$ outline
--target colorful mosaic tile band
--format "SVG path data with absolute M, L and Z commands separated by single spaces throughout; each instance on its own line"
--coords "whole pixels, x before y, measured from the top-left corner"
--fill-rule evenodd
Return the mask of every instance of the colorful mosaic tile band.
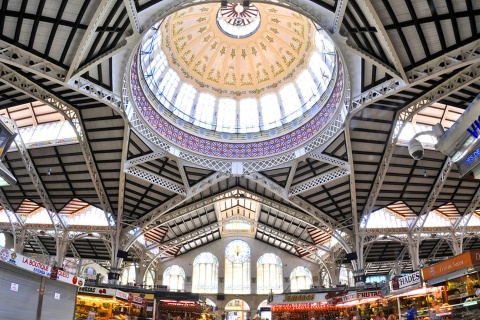
M 235 143 L 210 140 L 192 134 L 184 131 L 172 124 L 161 115 L 149 101 L 141 87 L 138 75 L 138 55 L 135 55 L 132 62 L 130 81 L 131 90 L 134 97 L 132 100 L 135 104 L 137 109 L 144 118 L 156 131 L 159 135 L 172 143 L 172 144 L 190 151 L 208 156 L 223 158 L 240 159 L 256 158 L 276 155 L 298 147 L 307 142 L 319 133 L 323 128 L 327 126 L 336 112 L 338 107 L 342 105 L 342 97 L 344 89 L 344 74 L 342 61 L 338 58 L 338 72 L 336 84 L 328 100 L 321 110 L 309 121 L 300 127 L 282 136 L 262 141 L 254 142 L 241 142 Z

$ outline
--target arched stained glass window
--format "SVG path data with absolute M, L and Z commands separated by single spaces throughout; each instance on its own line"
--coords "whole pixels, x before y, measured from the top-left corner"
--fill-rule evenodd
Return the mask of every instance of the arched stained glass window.
M 203 252 L 197 256 L 194 260 L 193 265 L 192 288 L 192 292 L 199 293 L 218 293 L 218 271 L 219 263 L 217 258 L 212 254 L 208 252 Z
M 227 294 L 250 294 L 250 255 L 251 257 L 250 247 L 244 240 L 232 240 L 227 246 L 225 250 L 225 288 L 224 292 Z
M 283 265 L 281 259 L 276 255 L 272 253 L 265 253 L 258 259 L 257 264 L 257 294 L 268 294 L 271 290 L 275 293 L 283 293 L 283 271 L 282 269 Z
M 179 291 L 183 292 L 184 291 L 185 279 L 185 274 L 184 269 L 177 265 L 172 265 L 165 270 L 163 274 L 163 280 L 162 284 L 168 286 L 170 291 Z
M 290 275 L 290 279 L 291 291 L 293 292 L 297 292 L 301 290 L 303 290 L 310 289 L 312 284 L 313 284 L 313 280 L 311 272 L 306 268 L 302 266 L 300 266 L 293 269 Z

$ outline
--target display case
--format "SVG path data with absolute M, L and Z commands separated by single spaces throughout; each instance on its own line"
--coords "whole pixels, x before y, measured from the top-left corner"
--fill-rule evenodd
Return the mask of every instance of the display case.
M 478 278 L 478 274 L 476 272 L 448 281 L 447 282 L 446 291 L 447 295 L 447 299 L 448 303 L 452 305 L 457 304 L 464 302 L 468 299 L 476 296 L 475 294 L 476 290 L 479 286 Z
M 469 301 L 462 303 L 451 305 L 445 305 L 440 307 L 436 310 L 430 310 L 429 319 L 432 320 L 439 320 L 456 319 L 469 320 L 480 319 L 480 300 L 469 299 Z

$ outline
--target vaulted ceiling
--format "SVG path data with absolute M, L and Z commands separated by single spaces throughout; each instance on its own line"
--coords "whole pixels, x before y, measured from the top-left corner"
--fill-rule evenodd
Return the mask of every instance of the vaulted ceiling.
M 249 235 L 300 257 L 313 260 L 316 250 L 326 247 L 331 239 L 332 228 L 341 231 L 347 244 L 355 251 L 353 236 L 360 220 L 368 213 L 383 207 L 409 218 L 415 218 L 429 210 L 440 210 L 453 219 L 460 219 L 478 208 L 480 182 L 469 176 L 462 178 L 446 156 L 428 148 L 423 159 L 415 160 L 410 157 L 406 146 L 397 145 L 399 129 L 407 122 L 430 125 L 440 122 L 448 129 L 480 91 L 480 2 L 471 0 L 348 0 L 286 1 L 293 9 L 315 17 L 331 32 L 347 63 L 351 99 L 345 129 L 305 156 L 271 167 L 240 175 L 213 169 L 196 158 L 189 160 L 161 150 L 146 141 L 128 123 L 125 111 L 128 100 L 124 99 L 123 80 L 129 54 L 143 32 L 159 17 L 190 3 L 186 1 L 134 0 L 32 0 L 14 1 L 2 0 L 0 4 L 0 114 L 16 121 L 18 127 L 68 120 L 74 123 L 79 143 L 59 143 L 8 152 L 4 161 L 19 182 L 16 186 L 3 188 L 2 207 L 18 215 L 31 213 L 37 207 L 48 208 L 53 218 L 74 201 L 94 205 L 111 214 L 119 227 L 103 232 L 101 239 L 85 236 L 73 240 L 67 255 L 107 260 L 111 257 L 115 232 L 123 232 L 127 243 L 129 230 L 141 230 L 152 247 L 159 247 L 163 257 L 175 257 L 228 235 L 224 225 L 228 219 L 247 221 L 254 227 Z M 386 237 L 363 247 L 366 266 L 372 274 L 388 272 L 388 262 L 379 267 L 377 261 L 405 259 L 405 270 L 411 269 L 405 242 Z M 433 236 L 420 244 L 420 259 L 440 258 L 454 254 L 448 241 Z M 23 249 L 28 253 L 55 253 L 56 241 L 47 235 L 33 233 Z M 464 250 L 480 248 L 480 241 L 474 232 L 464 238 Z M 331 172 L 339 166 L 348 166 L 350 174 L 331 178 Z M 137 247 L 130 255 L 139 255 Z M 15 224 L 16 232 L 23 227 Z

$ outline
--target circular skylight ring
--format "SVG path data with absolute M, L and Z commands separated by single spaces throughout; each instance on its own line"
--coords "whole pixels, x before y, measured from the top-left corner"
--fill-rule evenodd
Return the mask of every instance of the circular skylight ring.
M 260 15 L 258 9 L 253 5 L 245 6 L 240 3 L 227 3 L 227 7 L 221 7 L 217 14 L 217 25 L 222 32 L 226 35 L 233 38 L 246 38 L 254 34 L 259 29 L 261 21 L 260 20 Z

